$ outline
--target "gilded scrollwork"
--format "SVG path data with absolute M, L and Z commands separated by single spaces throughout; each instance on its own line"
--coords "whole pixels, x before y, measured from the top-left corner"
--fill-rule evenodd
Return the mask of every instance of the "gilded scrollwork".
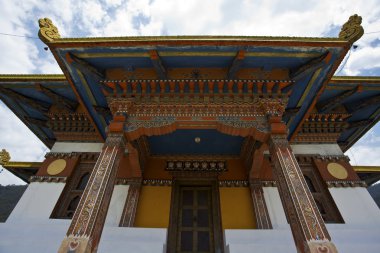
M 40 29 L 38 35 L 41 40 L 45 43 L 48 43 L 60 38 L 61 38 L 57 28 L 52 22 L 49 18 L 42 18 L 40 19 L 39 20 L 39 25 Z
M 362 18 L 356 14 L 351 16 L 350 16 L 349 20 L 343 25 L 339 34 L 339 38 L 342 39 L 349 41 L 351 43 L 353 43 L 362 37 L 364 33 L 364 29 L 361 25 L 362 21 Z
M 9 162 L 11 158 L 9 153 L 4 149 L 3 148 L 0 152 L 0 165 L 5 165 Z

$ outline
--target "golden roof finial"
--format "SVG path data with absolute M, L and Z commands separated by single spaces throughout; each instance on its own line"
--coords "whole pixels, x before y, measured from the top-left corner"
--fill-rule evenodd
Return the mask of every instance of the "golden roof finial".
M 349 20 L 343 25 L 339 34 L 339 38 L 342 39 L 349 41 L 350 43 L 354 43 L 356 41 L 361 38 L 364 33 L 364 30 L 362 26 L 361 27 L 362 18 L 356 14 L 350 16 Z
M 8 152 L 4 149 L 3 148 L 1 152 L 0 150 L 0 165 L 5 165 L 9 162 L 11 158 Z
M 38 33 L 39 38 L 46 44 L 55 40 L 61 38 L 57 28 L 52 22 L 49 18 L 43 18 L 39 19 L 39 25 L 40 29 Z

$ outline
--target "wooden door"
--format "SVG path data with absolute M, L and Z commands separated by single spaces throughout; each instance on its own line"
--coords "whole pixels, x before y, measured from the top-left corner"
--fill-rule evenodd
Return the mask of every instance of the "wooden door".
M 214 185 L 203 185 L 181 184 L 174 188 L 175 194 L 171 195 L 176 199 L 173 200 L 172 209 L 171 226 L 169 229 L 168 248 L 168 252 L 193 253 L 193 252 L 204 253 L 214 253 L 222 252 L 221 237 L 219 205 L 217 199 Z

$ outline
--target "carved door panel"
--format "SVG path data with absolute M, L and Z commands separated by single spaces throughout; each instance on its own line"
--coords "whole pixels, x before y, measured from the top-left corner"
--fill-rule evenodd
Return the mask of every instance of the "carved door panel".
M 180 196 L 178 214 L 179 218 L 177 238 L 177 252 L 214 252 L 213 247 L 213 219 L 212 214 L 211 187 L 203 186 L 205 187 L 180 187 Z
M 193 184 L 178 184 L 173 188 L 172 201 L 172 205 L 168 238 L 168 252 L 172 253 L 176 252 L 183 253 L 216 253 L 223 252 L 222 235 L 220 220 L 219 199 L 215 185 L 211 185 L 203 184 L 199 185 Z

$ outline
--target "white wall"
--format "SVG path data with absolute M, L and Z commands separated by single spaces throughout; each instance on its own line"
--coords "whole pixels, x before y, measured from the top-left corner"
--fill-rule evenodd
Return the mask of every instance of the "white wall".
M 343 187 L 341 188 L 329 188 L 330 193 L 334 200 L 346 224 L 351 226 L 349 227 L 380 227 L 380 210 L 376 204 L 366 188 L 362 187 Z
M 377 206 L 365 187 L 346 187 L 344 188 L 328 188 L 344 220 L 345 224 L 327 224 L 328 230 L 339 252 L 352 253 L 360 252 L 371 253 L 376 253 L 380 252 L 380 210 Z
M 29 184 L 26 190 L 13 211 L 5 223 L 0 223 L 0 252 L 13 253 L 35 252 L 44 253 L 56 252 L 70 224 L 70 220 L 49 219 L 55 205 L 65 185 L 64 183 L 33 182 Z
M 49 219 L 50 216 L 65 185 L 65 183 L 38 182 L 37 182 L 33 182 L 28 185 L 26 190 L 7 220 L 6 223 L 46 223 Z
M 79 152 L 101 152 L 102 146 L 103 148 L 103 143 L 83 143 L 63 142 L 55 142 L 50 152 L 64 153 Z
M 127 185 L 115 185 L 108 211 L 105 223 L 105 226 L 117 227 L 119 225 L 123 210 L 126 200 L 128 193 L 129 186 Z
M 316 155 L 314 154 L 321 155 L 344 155 L 344 154 L 338 144 L 293 144 L 291 145 L 290 145 L 292 149 L 294 154 L 303 155 Z M 265 154 L 269 154 L 268 150 L 263 153 Z
M 71 220 L 57 219 L 50 219 L 50 216 L 65 185 L 64 183 L 33 182 L 29 185 L 18 203 L 8 219 L 5 223 L 0 223 L 0 253 L 19 253 L 30 252 L 49 253 L 57 251 L 69 227 Z M 115 185 L 106 219 L 106 223 L 104 228 L 99 246 L 98 253 L 119 252 L 153 253 L 156 252 L 163 253 L 165 248 L 167 229 L 143 228 L 134 228 L 118 227 L 128 192 L 129 185 Z
M 289 225 L 286 218 L 284 210 L 277 187 L 263 187 L 264 196 L 271 222 L 274 229 L 281 228 L 289 228 Z

